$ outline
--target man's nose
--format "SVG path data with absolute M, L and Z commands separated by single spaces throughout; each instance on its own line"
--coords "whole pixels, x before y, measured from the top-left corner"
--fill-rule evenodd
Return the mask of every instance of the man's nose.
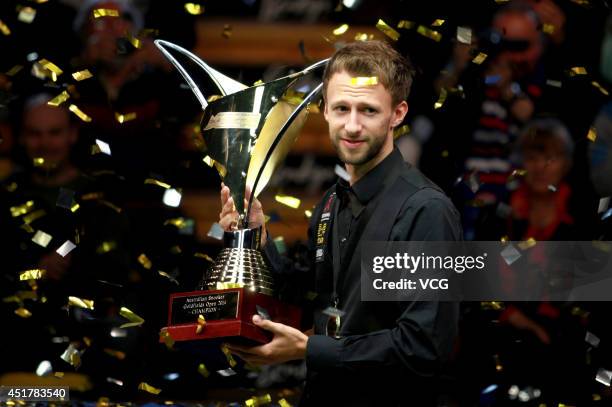
M 351 110 L 347 118 L 347 120 L 345 124 L 345 130 L 349 133 L 358 133 L 362 130 L 362 126 L 360 122 L 359 115 L 357 110 Z

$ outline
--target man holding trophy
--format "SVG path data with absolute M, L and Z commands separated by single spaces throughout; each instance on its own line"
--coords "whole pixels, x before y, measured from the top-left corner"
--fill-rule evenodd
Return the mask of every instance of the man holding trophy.
M 393 142 L 393 131 L 403 120 L 408 110 L 407 100 L 414 72 L 408 60 L 383 41 L 352 42 L 337 51 L 326 65 L 323 82 L 324 114 L 329 126 L 330 138 L 350 177 L 349 181 L 340 180 L 329 190 L 313 212 L 309 229 L 310 268 L 315 291 L 314 334 L 309 336 L 295 328 L 258 315 L 252 316 L 252 323 L 270 334 L 272 340 L 259 346 L 238 345 L 229 341 L 229 350 L 251 364 L 258 365 L 305 359 L 308 373 L 302 404 L 311 406 L 336 405 L 409 405 L 420 406 L 435 405 L 435 390 L 440 369 L 449 356 L 457 328 L 458 304 L 447 302 L 400 301 L 394 302 L 363 302 L 360 295 L 360 255 L 362 243 L 369 241 L 450 241 L 462 239 L 458 214 L 444 193 L 416 169 L 405 163 Z M 279 254 L 270 238 L 266 236 L 264 212 L 258 200 L 252 198 L 248 218 L 244 220 L 243 202 L 236 203 L 230 186 L 222 185 L 220 224 L 227 234 L 242 222 L 251 227 L 261 227 L 261 248 L 273 275 L 291 273 L 291 263 Z

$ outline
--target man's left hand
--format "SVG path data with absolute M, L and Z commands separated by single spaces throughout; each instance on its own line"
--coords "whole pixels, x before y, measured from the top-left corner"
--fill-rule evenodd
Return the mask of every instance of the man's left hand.
M 269 331 L 274 335 L 272 341 L 262 345 L 250 347 L 231 344 L 226 345 L 228 349 L 249 364 L 254 366 L 263 365 L 276 364 L 294 360 L 304 359 L 306 354 L 306 345 L 309 337 L 297 329 L 286 325 L 262 319 L 259 315 L 255 315 L 252 319 L 254 324 L 263 329 Z

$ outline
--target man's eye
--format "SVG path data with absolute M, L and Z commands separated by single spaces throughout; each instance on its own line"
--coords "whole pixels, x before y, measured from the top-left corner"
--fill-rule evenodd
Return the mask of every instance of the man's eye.
M 373 108 L 371 108 L 367 107 L 369 108 L 364 108 L 363 111 L 367 114 L 373 114 L 377 113 L 377 110 Z
M 345 106 L 337 106 L 336 105 L 335 110 L 339 112 L 344 112 L 348 111 L 348 108 Z

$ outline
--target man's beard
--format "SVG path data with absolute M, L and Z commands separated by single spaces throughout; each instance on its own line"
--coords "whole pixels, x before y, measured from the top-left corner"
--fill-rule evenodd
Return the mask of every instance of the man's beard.
M 359 154 L 347 154 L 345 149 L 341 145 L 342 141 L 339 135 L 336 135 L 333 139 L 333 143 L 339 158 L 343 163 L 353 165 L 359 166 L 367 163 L 377 156 L 383 146 L 385 141 L 385 137 L 369 137 L 364 141 L 365 147 L 365 151 L 360 151 Z

